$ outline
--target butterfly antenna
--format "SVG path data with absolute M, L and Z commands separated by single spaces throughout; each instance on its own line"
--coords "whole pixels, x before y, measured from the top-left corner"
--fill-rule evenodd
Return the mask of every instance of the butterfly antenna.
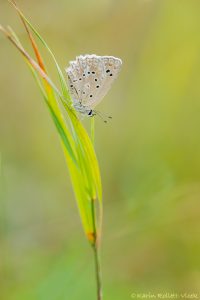
M 107 120 L 105 119 L 104 118 L 98 111 L 94 111 L 95 115 L 97 115 L 102 119 L 104 123 L 107 123 Z
M 104 122 L 105 123 L 109 122 L 108 121 L 108 119 L 112 119 L 112 116 L 109 116 L 100 112 L 95 110 L 95 112 L 94 110 L 95 114 L 97 114 Z

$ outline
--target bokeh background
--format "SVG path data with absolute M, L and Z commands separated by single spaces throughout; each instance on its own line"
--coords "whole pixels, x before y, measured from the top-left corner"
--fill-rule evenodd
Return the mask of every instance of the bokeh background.
M 96 117 L 96 149 L 102 173 L 104 196 L 104 219 L 102 257 L 104 292 L 105 300 L 131 299 L 131 293 L 171 293 L 200 293 L 200 95 L 200 2 L 195 0 L 109 0 L 94 1 L 90 0 L 19 1 L 17 2 L 51 47 L 63 69 L 77 54 L 94 53 L 101 55 L 114 55 L 122 58 L 124 64 L 121 74 L 104 100 L 99 106 L 99 110 L 112 115 L 113 119 L 107 125 Z M 83 233 L 64 158 L 57 134 L 48 111 L 27 67 L 19 54 L 1 34 L 0 39 L 0 143 L 1 160 L 0 175 L 1 180 L 0 223 L 0 300 L 63 300 L 96 299 L 92 253 Z M 26 48 L 30 49 L 26 35 L 14 11 L 6 1 L 0 0 L 0 23 L 12 26 L 19 35 Z M 43 51 L 53 79 L 57 82 L 56 72 L 49 56 Z

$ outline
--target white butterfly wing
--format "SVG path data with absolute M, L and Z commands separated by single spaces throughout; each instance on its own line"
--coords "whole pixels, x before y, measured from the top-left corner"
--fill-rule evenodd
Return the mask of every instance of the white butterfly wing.
M 89 108 L 93 108 L 101 101 L 108 91 L 116 78 L 121 68 L 122 62 L 120 59 L 110 56 L 85 55 L 77 57 L 75 61 L 70 62 L 70 67 L 66 70 L 68 75 L 69 83 L 69 90 L 72 97 L 74 103 L 79 103 L 84 106 Z

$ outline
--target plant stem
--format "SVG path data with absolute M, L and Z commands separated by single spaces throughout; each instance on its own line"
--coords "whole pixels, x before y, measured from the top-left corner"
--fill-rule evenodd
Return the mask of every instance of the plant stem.
M 96 278 L 97 292 L 97 300 L 102 300 L 102 289 L 101 272 L 101 267 L 99 255 L 99 248 L 97 242 L 97 235 L 95 218 L 96 214 L 95 213 L 95 199 L 92 199 L 91 202 L 92 216 L 93 222 L 93 226 L 94 242 L 92 245 L 94 255 L 95 269 Z
M 95 139 L 95 119 L 93 116 L 91 119 L 91 140 L 93 144 L 94 147 Z
M 95 204 L 95 200 L 97 199 L 92 199 L 91 202 L 92 219 L 93 225 L 93 234 L 94 240 L 92 246 L 94 255 L 95 271 L 96 278 L 97 292 L 97 300 L 102 300 L 102 288 L 101 271 L 101 267 L 99 253 L 99 248 L 100 240 L 97 236 L 96 221 Z M 91 139 L 94 147 L 95 137 L 95 119 L 93 116 L 91 119 Z M 98 244 L 97 242 L 97 238 L 98 238 Z
M 97 246 L 93 246 L 95 261 L 95 269 L 96 275 L 97 291 L 97 298 L 98 300 L 102 300 L 102 290 L 101 273 L 100 268 L 99 253 L 98 248 Z

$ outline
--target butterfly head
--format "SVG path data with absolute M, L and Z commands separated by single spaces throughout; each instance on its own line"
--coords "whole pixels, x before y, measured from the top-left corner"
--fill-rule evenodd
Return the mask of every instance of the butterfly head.
M 90 111 L 89 109 L 88 115 L 89 117 L 93 117 L 95 114 L 95 112 L 91 109 Z

